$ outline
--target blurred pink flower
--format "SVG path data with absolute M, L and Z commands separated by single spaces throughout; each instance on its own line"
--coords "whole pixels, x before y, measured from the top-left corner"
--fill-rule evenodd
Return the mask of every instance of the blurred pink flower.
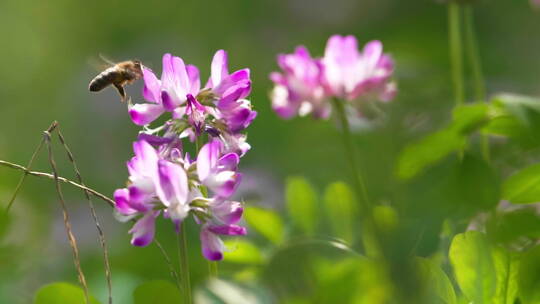
M 387 55 L 383 53 L 383 47 L 381 41 L 372 41 L 366 44 L 362 52 L 358 52 L 357 39 L 353 36 L 344 36 L 334 35 L 328 41 L 323 60 L 325 81 L 330 94 L 339 98 L 348 100 L 363 99 L 377 99 L 383 101 L 389 101 L 395 96 L 396 92 L 395 85 L 390 81 L 393 74 L 394 66 L 392 59 Z
M 336 98 L 350 102 L 355 106 L 359 106 L 362 102 L 375 100 L 388 101 L 394 98 L 397 92 L 396 84 L 392 80 L 394 65 L 389 55 L 383 53 L 383 47 L 381 41 L 371 41 L 364 47 L 363 52 L 359 52 L 356 38 L 352 36 L 345 36 L 333 35 L 328 41 L 323 58 L 312 58 L 307 49 L 303 46 L 297 47 L 294 54 L 284 54 L 278 55 L 278 64 L 283 71 L 275 72 L 269 76 L 275 85 L 271 95 L 273 109 L 281 118 L 290 118 L 298 115 L 302 116 L 311 113 L 316 118 L 328 118 L 331 111 L 330 100 Z

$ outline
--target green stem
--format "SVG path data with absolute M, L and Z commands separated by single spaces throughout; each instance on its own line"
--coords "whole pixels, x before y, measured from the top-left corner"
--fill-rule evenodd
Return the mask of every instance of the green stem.
M 472 7 L 468 5 L 464 7 L 465 35 L 467 47 L 468 56 L 472 70 L 474 82 L 475 96 L 476 101 L 485 101 L 486 97 L 486 92 L 483 72 L 478 48 L 478 44 L 475 31 L 474 19 L 474 15 Z
M 191 287 L 190 278 L 188 258 L 187 251 L 187 240 L 185 223 L 183 221 L 180 226 L 180 233 L 178 233 L 178 241 L 177 243 L 178 247 L 178 251 L 180 266 L 180 272 L 181 282 L 183 287 L 184 303 L 189 304 L 193 303 L 192 302 Z
M 485 81 L 484 78 L 476 34 L 474 22 L 474 15 L 473 8 L 469 5 L 464 7 L 465 31 L 468 56 L 472 70 L 474 82 L 475 96 L 475 100 L 483 102 L 487 102 L 486 97 Z M 481 148 L 483 157 L 486 162 L 490 162 L 490 155 L 489 138 L 487 134 L 482 134 L 481 139 Z
M 203 141 L 202 134 L 201 135 L 196 137 L 195 145 L 196 151 L 197 155 L 199 151 L 202 146 Z
M 350 165 L 351 171 L 353 178 L 355 188 L 360 196 L 361 208 L 364 213 L 371 213 L 371 208 L 366 187 L 362 176 L 359 170 L 359 162 L 357 161 L 355 149 L 350 130 L 350 126 L 346 115 L 344 106 L 342 101 L 337 99 L 333 99 L 333 103 L 339 120 L 340 121 L 343 133 L 343 139 L 345 150 L 346 157 Z
M 209 273 L 210 277 L 214 278 L 218 276 L 218 266 L 217 262 L 213 261 L 208 261 Z
M 461 28 L 461 21 L 460 19 L 461 9 L 458 3 L 451 1 L 448 6 L 449 38 L 450 57 L 451 61 L 452 78 L 454 89 L 455 104 L 458 106 L 464 104 L 464 91 L 462 47 Z
M 376 223 L 373 217 L 373 207 L 369 199 L 367 190 L 361 173 L 353 140 L 351 134 L 349 122 L 347 118 L 343 101 L 337 99 L 333 99 L 333 104 L 342 128 L 343 134 L 343 141 L 345 149 L 345 153 L 349 163 L 354 182 L 354 189 L 359 198 L 359 200 L 361 211 L 360 215 L 362 220 L 363 238 L 364 247 L 366 255 L 379 258 L 384 258 L 384 254 L 382 246 L 381 239 Z

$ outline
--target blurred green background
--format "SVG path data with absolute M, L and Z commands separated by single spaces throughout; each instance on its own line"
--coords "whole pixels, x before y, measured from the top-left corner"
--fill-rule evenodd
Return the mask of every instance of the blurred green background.
M 276 69 L 276 53 L 292 51 L 296 45 L 303 44 L 316 56 L 322 55 L 327 38 L 334 33 L 355 35 L 362 44 L 378 38 L 396 61 L 396 76 L 400 91 L 395 101 L 383 107 L 388 116 L 385 123 L 362 131 L 355 136 L 370 192 L 379 201 L 386 201 L 393 189 L 392 175 L 396 156 L 406 142 L 438 127 L 450 119 L 452 100 L 448 57 L 446 7 L 433 1 L 365 0 L 239 0 L 217 1 L 49 1 L 1 0 L 0 5 L 0 101 L 0 158 L 25 165 L 41 137 L 41 132 L 54 120 L 59 121 L 65 137 L 75 156 L 87 184 L 108 195 L 123 185 L 127 177 L 125 162 L 132 156 L 131 145 L 138 129 L 129 119 L 125 105 L 119 102 L 115 91 L 109 88 L 98 94 L 88 93 L 87 84 L 99 71 L 92 66 L 100 54 L 119 60 L 136 58 L 160 73 L 162 53 L 170 52 L 199 67 L 203 78 L 208 78 L 211 58 L 217 49 L 229 51 L 230 70 L 247 67 L 252 70 L 253 90 L 250 98 L 259 115 L 248 131 L 252 150 L 242 159 L 241 170 L 246 174 L 240 194 L 247 202 L 283 210 L 283 178 L 293 175 L 306 176 L 317 189 L 337 180 L 350 181 L 338 132 L 333 121 L 314 122 L 308 118 L 282 121 L 271 110 L 268 94 L 272 86 L 267 74 Z M 77 282 L 52 181 L 29 177 L 15 204 L 7 234 L 0 245 L 0 303 L 30 303 L 36 289 L 48 282 L 61 281 Z M 540 11 L 535 11 L 526 0 L 482 1 L 475 8 L 480 50 L 489 93 L 510 91 L 540 96 Z M 116 303 L 130 303 L 132 290 L 140 283 L 152 279 L 170 279 L 167 268 L 155 246 L 135 249 L 129 245 L 128 225 L 116 222 L 109 207 L 94 199 L 109 243 Z M 106 294 L 99 243 L 82 194 L 64 186 L 75 232 L 79 240 L 83 265 L 93 293 L 104 303 Z M 191 268 L 195 285 L 206 277 L 207 267 L 200 254 L 197 228 L 190 231 Z M 0 167 L 0 201 L 3 209 L 21 173 Z M 174 257 L 175 239 L 169 223 L 161 223 L 157 234 Z M 56 149 L 61 175 L 74 177 L 61 149 Z M 127 89 L 135 101 L 142 100 L 140 82 Z M 505 154 L 500 165 L 525 163 L 526 159 L 512 159 L 512 154 Z M 49 172 L 44 150 L 34 168 Z M 233 274 L 237 268 L 225 262 L 220 270 L 225 276 Z

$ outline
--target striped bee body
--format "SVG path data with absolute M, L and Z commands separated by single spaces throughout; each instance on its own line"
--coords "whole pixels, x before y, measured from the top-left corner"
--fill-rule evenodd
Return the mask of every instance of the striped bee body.
M 132 83 L 142 77 L 142 64 L 138 61 L 124 61 L 108 68 L 96 76 L 89 84 L 89 90 L 93 92 L 101 91 L 108 86 L 112 85 L 116 88 L 122 99 L 123 102 L 126 98 L 124 86 Z

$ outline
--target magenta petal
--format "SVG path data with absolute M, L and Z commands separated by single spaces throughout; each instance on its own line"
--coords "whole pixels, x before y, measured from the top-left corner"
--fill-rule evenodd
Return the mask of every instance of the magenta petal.
M 220 169 L 227 170 L 236 170 L 237 167 L 239 162 L 239 156 L 235 153 L 228 153 L 220 158 L 218 162 Z
M 169 206 L 177 204 L 184 205 L 186 202 L 188 194 L 188 182 L 186 174 L 184 170 L 181 166 L 165 160 L 159 160 L 158 165 L 158 174 L 159 182 L 156 189 L 159 197 L 165 206 Z
M 171 87 L 174 83 L 174 69 L 172 63 L 172 58 L 173 56 L 169 53 L 167 53 L 163 55 L 162 62 L 163 65 L 161 79 L 163 86 L 167 87 L 167 88 Z
M 128 202 L 131 208 L 139 212 L 147 212 L 151 207 L 152 206 L 146 204 L 152 199 L 150 193 L 147 192 L 140 188 L 136 186 L 131 185 L 128 187 L 129 195 L 129 200 Z
M 142 126 L 150 123 L 159 117 L 164 111 L 163 106 L 156 104 L 135 104 L 129 108 L 129 114 L 133 122 L 138 125 Z
M 363 59 L 367 61 L 367 66 L 371 67 L 376 65 L 379 61 L 382 54 L 383 48 L 383 44 L 379 41 L 375 40 L 370 42 L 365 45 L 363 52 Z
M 114 193 L 114 195 L 115 207 L 118 212 L 124 215 L 130 215 L 136 213 L 136 209 L 135 211 L 129 204 L 129 190 L 125 188 L 121 189 L 117 189 Z
M 173 111 L 176 107 L 180 105 L 180 103 L 179 102 L 175 102 L 171 96 L 167 91 L 163 91 L 162 90 L 161 95 L 162 104 L 165 110 L 169 111 Z
M 174 139 L 171 137 L 163 137 L 144 133 L 140 133 L 137 138 L 138 140 L 142 140 L 147 142 L 151 144 L 151 145 L 158 146 L 165 144 L 171 143 Z
M 179 86 L 184 89 L 186 94 L 190 86 L 187 72 L 186 67 L 183 60 L 180 57 L 174 56 L 172 60 L 173 67 L 174 71 L 175 80 L 175 84 Z
M 246 235 L 248 230 L 244 227 L 236 225 L 226 225 L 218 226 L 212 225 L 207 228 L 211 231 L 216 234 L 223 235 Z
M 153 71 L 143 66 L 142 70 L 143 72 L 144 87 L 143 88 L 143 95 L 146 100 L 152 102 L 159 103 L 160 99 L 159 100 L 160 94 L 159 96 L 160 88 L 161 84 L 159 78 L 158 80 Z
M 147 171 L 152 172 L 157 166 L 157 162 L 159 157 L 156 150 L 147 142 L 143 140 L 139 140 L 133 143 L 133 149 L 138 161 L 140 161 L 142 165 Z M 154 174 L 148 174 L 148 176 L 152 176 Z
M 190 86 L 188 92 L 189 93 L 193 95 L 197 95 L 200 90 L 200 86 L 201 84 L 200 82 L 199 71 L 197 67 L 193 65 L 187 65 L 186 68 L 189 80 Z
M 244 210 L 241 203 L 234 201 L 223 201 L 217 203 L 211 207 L 213 216 L 218 220 L 224 224 L 228 225 L 237 223 L 241 219 Z
M 159 215 L 159 211 L 151 212 L 147 213 L 135 223 L 135 224 L 129 232 L 129 233 L 133 234 L 131 242 L 132 245 L 142 247 L 146 246 L 151 243 L 154 237 L 155 231 L 155 218 Z
M 250 75 L 249 69 L 244 69 L 235 72 L 227 77 L 221 80 L 219 85 L 213 87 L 213 91 L 219 96 L 225 95 L 225 93 L 232 87 L 241 85 L 245 87 L 242 93 L 244 93 L 237 98 L 244 98 L 248 96 L 251 90 L 251 80 L 249 79 Z
M 230 80 L 233 82 L 246 81 L 250 81 L 250 69 L 248 68 L 244 68 L 246 69 L 243 69 L 236 71 L 229 75 Z
M 223 259 L 223 252 L 225 248 L 223 243 L 220 238 L 213 233 L 209 231 L 205 226 L 200 232 L 200 236 L 202 251 L 205 258 L 212 261 L 218 261 Z
M 285 76 L 282 74 L 278 72 L 273 72 L 269 75 L 269 79 L 277 85 L 287 85 L 287 81 Z
M 212 61 L 211 66 L 211 75 L 212 87 L 218 86 L 224 78 L 228 76 L 228 62 L 227 53 L 223 50 L 218 50 L 215 54 Z
M 222 144 L 218 139 L 213 139 L 202 147 L 197 157 L 197 173 L 201 181 L 206 179 L 210 174 L 212 169 L 216 166 L 222 146 Z
M 223 171 L 215 175 L 215 184 L 208 185 L 211 189 L 217 193 L 220 197 L 227 198 L 231 197 L 235 192 L 242 179 L 242 175 L 243 174 L 229 171 Z M 223 177 L 228 178 L 223 180 Z
M 247 128 L 256 117 L 258 112 L 253 111 L 247 107 L 240 107 L 233 113 L 227 119 L 227 123 L 231 132 L 233 133 L 237 133 Z
M 221 110 L 228 110 L 230 107 L 235 105 L 238 100 L 248 95 L 250 90 L 250 82 L 242 82 L 230 87 L 222 94 L 222 98 L 218 102 L 218 107 Z

